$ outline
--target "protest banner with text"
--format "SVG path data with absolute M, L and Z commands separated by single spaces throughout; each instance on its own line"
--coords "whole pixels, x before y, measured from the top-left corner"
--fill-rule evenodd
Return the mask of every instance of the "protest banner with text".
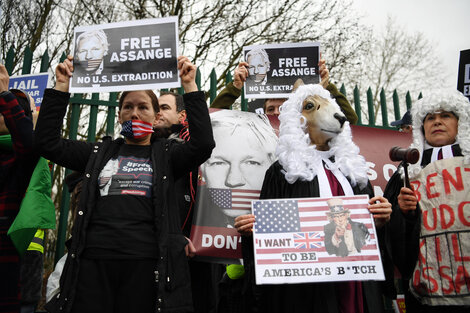
M 234 227 L 234 217 L 245 214 L 251 214 L 251 201 L 258 200 L 265 172 L 275 160 L 274 154 L 277 143 L 277 136 L 268 116 L 233 110 L 212 110 L 210 114 L 216 146 L 210 158 L 200 167 L 196 203 L 196 208 L 190 237 L 196 249 L 196 254 L 198 259 L 222 263 L 238 263 L 241 256 L 241 236 Z
M 28 93 L 34 100 L 36 106 L 36 110 L 39 111 L 42 102 L 44 91 L 47 87 L 49 79 L 49 73 L 40 73 L 38 74 L 30 74 L 26 75 L 14 76 L 10 77 L 9 84 L 9 89 L 19 89 L 24 91 Z
M 464 157 L 454 157 L 433 162 L 426 166 L 415 179 L 410 182 L 414 188 L 421 212 L 421 226 L 418 261 L 413 274 L 411 291 L 419 298 L 422 303 L 430 305 L 469 305 L 470 299 L 470 166 L 463 163 Z
M 136 90 L 180 87 L 180 81 L 177 68 L 178 44 L 178 21 L 176 16 L 158 19 L 152 19 L 79 27 L 75 28 L 74 45 L 74 72 L 70 85 L 70 92 L 115 92 L 127 90 Z
M 325 198 L 308 198 L 263 200 L 253 201 L 252 206 L 256 221 L 254 227 L 253 236 L 256 276 L 256 284 L 279 284 L 288 283 L 292 284 L 313 282 L 336 281 L 369 280 L 384 280 L 384 275 L 373 218 L 368 209 L 369 196 L 363 195 Z
M 319 83 L 320 77 L 318 70 L 319 52 L 320 47 L 318 43 L 290 43 L 286 44 L 271 44 L 265 45 L 247 46 L 243 48 L 244 58 L 249 65 L 248 70 L 250 75 L 245 83 L 244 90 L 246 98 L 287 98 L 291 92 L 294 84 L 297 79 L 301 78 L 305 84 Z

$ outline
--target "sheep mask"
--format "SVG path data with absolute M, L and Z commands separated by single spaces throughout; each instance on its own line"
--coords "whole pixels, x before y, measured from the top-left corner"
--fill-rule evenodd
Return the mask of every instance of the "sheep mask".
M 335 100 L 331 98 L 330 93 L 320 85 L 305 85 L 301 82 L 297 82 L 293 92 L 281 107 L 281 112 L 279 117 L 280 123 L 279 143 L 276 152 L 279 162 L 282 166 L 285 178 L 291 185 L 299 179 L 303 181 L 312 181 L 317 175 L 326 159 L 329 170 L 338 169 L 349 179 L 352 186 L 358 185 L 362 188 L 366 186 L 368 182 L 367 172 L 368 168 L 365 159 L 360 155 L 358 146 L 353 143 L 350 126 Z M 334 157 L 334 163 L 328 162 L 331 157 Z

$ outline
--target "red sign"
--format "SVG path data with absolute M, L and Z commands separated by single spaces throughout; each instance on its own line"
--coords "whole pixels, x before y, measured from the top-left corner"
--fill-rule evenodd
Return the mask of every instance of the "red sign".
M 375 195 L 383 195 L 383 191 L 388 181 L 396 170 L 399 162 L 392 162 L 389 157 L 389 150 L 395 146 L 406 148 L 411 144 L 412 139 L 411 134 L 399 132 L 394 130 L 388 130 L 370 127 L 353 125 L 351 128 L 354 142 L 359 146 L 361 155 L 365 157 L 369 167 L 369 179 L 374 189 Z

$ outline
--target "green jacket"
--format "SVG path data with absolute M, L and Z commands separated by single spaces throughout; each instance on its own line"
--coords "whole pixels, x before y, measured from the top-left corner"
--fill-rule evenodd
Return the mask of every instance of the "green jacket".
M 213 108 L 225 109 L 229 109 L 234 102 L 239 98 L 241 94 L 241 90 L 235 87 L 231 81 L 217 96 L 211 104 L 210 107 Z M 351 124 L 356 124 L 358 120 L 358 117 L 353 108 L 347 99 L 337 88 L 333 83 L 329 83 L 326 89 L 330 92 L 331 96 L 334 98 L 344 114 L 350 123 Z

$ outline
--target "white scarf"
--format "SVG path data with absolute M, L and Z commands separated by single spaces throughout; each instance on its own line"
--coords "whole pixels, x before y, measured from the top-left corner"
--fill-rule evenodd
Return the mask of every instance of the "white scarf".
M 333 197 L 331 189 L 328 178 L 326 173 L 325 168 L 331 171 L 336 178 L 339 182 L 344 192 L 345 196 L 353 196 L 354 194 L 352 187 L 348 180 L 345 176 L 338 168 L 334 163 L 330 161 L 328 151 L 318 151 L 321 157 L 322 161 L 318 166 L 317 170 L 317 174 L 319 187 L 320 197 Z M 325 166 L 323 166 L 323 162 L 325 163 Z
M 452 158 L 453 156 L 452 145 L 445 145 L 447 146 L 437 147 L 432 147 L 433 151 L 432 152 L 430 163 L 431 161 L 431 163 L 438 160 L 438 154 L 441 149 L 442 151 L 442 159 Z

